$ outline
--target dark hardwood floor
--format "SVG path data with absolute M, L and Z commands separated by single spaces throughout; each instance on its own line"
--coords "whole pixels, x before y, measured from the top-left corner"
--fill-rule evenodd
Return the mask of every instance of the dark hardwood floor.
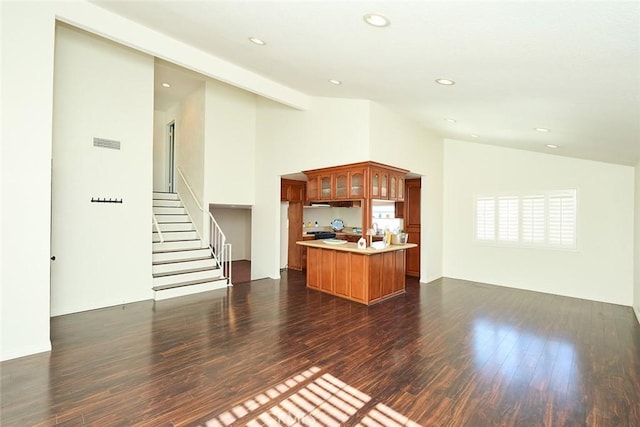
M 304 288 L 304 275 L 290 270 L 281 280 L 260 280 L 209 293 L 153 303 L 149 301 L 53 318 L 51 322 L 53 352 L 1 363 L 1 426 L 57 425 L 152 426 L 190 425 L 217 426 L 246 425 L 391 426 L 640 426 L 640 328 L 630 308 L 620 306 L 447 279 L 420 286 L 413 278 L 405 295 L 368 307 Z

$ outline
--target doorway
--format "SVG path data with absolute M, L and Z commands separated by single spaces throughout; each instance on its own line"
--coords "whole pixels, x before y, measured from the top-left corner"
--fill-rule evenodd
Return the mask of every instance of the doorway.
M 168 170 L 168 190 L 171 194 L 176 192 L 175 185 L 175 121 L 173 121 L 167 126 L 168 132 L 168 162 L 167 166 Z

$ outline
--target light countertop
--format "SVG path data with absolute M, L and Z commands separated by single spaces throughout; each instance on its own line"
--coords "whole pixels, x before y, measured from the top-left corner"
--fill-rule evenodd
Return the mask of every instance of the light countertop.
M 368 246 L 366 249 L 359 249 L 356 243 L 349 242 L 341 244 L 334 244 L 326 243 L 322 240 L 309 240 L 307 241 L 299 241 L 295 243 L 302 246 L 341 251 L 358 253 L 365 255 L 373 255 L 386 252 L 392 252 L 417 247 L 418 244 L 410 243 L 399 245 L 393 245 L 380 249 L 376 249 Z

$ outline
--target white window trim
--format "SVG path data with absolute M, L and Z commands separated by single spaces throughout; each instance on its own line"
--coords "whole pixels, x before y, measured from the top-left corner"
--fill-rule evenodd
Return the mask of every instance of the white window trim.
M 474 194 L 473 199 L 473 234 L 472 239 L 475 244 L 483 246 L 509 247 L 535 249 L 547 249 L 567 251 L 579 251 L 579 194 L 578 189 L 564 189 L 562 190 L 552 190 L 517 192 L 485 193 Z M 550 243 L 550 227 L 549 218 L 550 198 L 554 196 L 564 196 L 574 196 L 574 203 L 573 242 L 569 245 L 559 245 Z M 533 242 L 525 241 L 523 236 L 524 232 L 523 227 L 524 221 L 523 204 L 524 200 L 536 196 L 544 196 L 544 242 Z M 518 202 L 518 219 L 517 223 L 518 235 L 517 240 L 499 240 L 499 199 L 517 198 Z M 493 199 L 494 210 L 493 214 L 494 220 L 493 232 L 495 236 L 491 239 L 478 239 L 478 205 L 477 203 L 479 199 Z

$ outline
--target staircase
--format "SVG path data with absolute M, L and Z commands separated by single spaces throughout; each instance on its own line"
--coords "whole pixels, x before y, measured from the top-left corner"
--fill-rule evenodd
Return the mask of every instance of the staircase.
M 153 212 L 155 219 L 152 230 L 153 240 L 152 266 L 154 299 L 160 300 L 228 287 L 228 281 L 223 275 L 217 261 L 208 245 L 202 241 L 183 205 L 177 193 L 171 193 L 153 192 Z

